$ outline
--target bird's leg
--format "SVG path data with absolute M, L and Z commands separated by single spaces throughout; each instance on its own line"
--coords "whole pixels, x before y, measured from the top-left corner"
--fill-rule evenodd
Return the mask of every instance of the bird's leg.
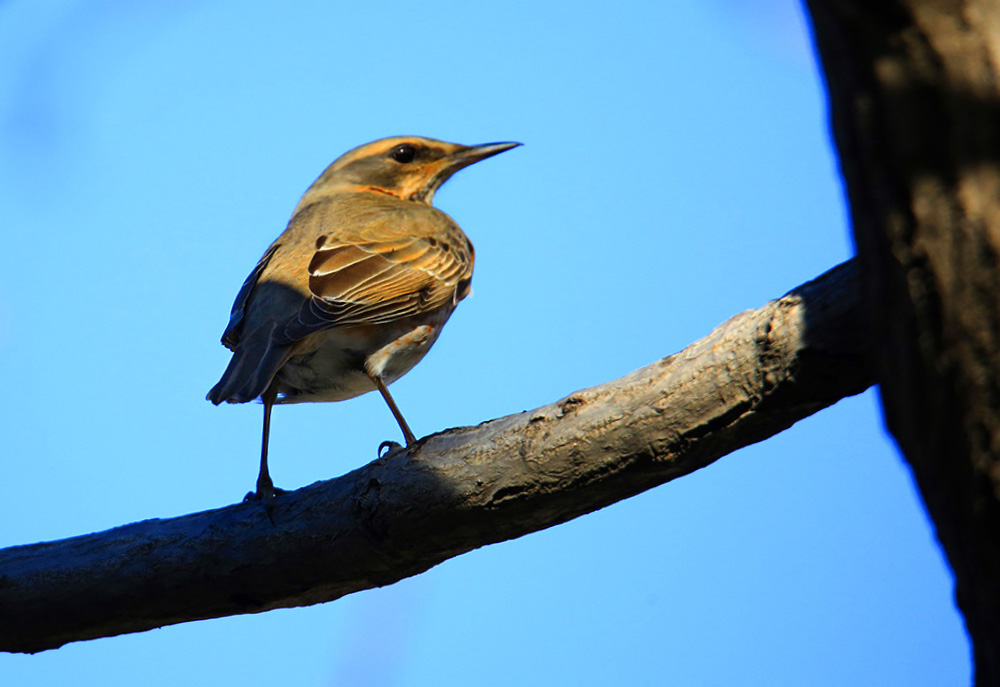
M 262 438 L 259 473 L 256 484 L 256 492 L 247 498 L 263 501 L 269 515 L 274 499 L 276 491 L 269 473 L 267 460 L 268 454 L 271 411 L 277 396 L 276 387 L 271 383 L 261 396 L 264 407 Z
M 416 443 L 416 438 L 403 417 L 398 407 L 394 401 L 381 377 L 374 375 L 370 375 L 377 388 L 389 407 L 405 437 L 407 448 Z

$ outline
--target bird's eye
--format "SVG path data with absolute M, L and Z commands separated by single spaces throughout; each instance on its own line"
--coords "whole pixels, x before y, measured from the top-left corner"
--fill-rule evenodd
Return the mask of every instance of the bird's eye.
M 390 153 L 390 157 L 397 162 L 402 163 L 410 163 L 416 158 L 417 150 L 415 146 L 408 144 L 402 144 L 393 148 Z

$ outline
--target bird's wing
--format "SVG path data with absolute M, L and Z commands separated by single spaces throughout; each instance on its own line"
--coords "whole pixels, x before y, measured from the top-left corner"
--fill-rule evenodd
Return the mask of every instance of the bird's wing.
M 374 230 L 362 232 L 350 239 L 327 237 L 318 245 L 309 265 L 309 287 L 312 297 L 301 309 L 295 321 L 286 328 L 286 335 L 293 339 L 301 338 L 314 331 L 334 327 L 385 323 L 437 309 L 449 303 L 456 303 L 468 294 L 474 258 L 472 245 L 456 226 L 449 223 L 451 231 L 441 233 L 445 238 L 417 236 L 402 230 Z
M 243 284 L 235 299 L 228 324 L 221 338 L 222 343 L 231 350 L 235 350 L 240 340 L 242 333 L 245 309 L 262 273 L 279 247 L 277 243 L 269 248 L 261 258 Z
M 279 247 L 276 242 L 267 250 L 244 282 L 234 302 L 228 324 L 222 337 L 222 343 L 234 353 L 220 381 L 209 391 L 207 398 L 217 405 L 223 401 L 236 402 L 246 402 L 260 395 L 273 376 L 275 364 L 279 365 L 288 357 L 283 349 L 276 355 L 271 354 L 275 350 L 274 337 L 266 333 L 262 335 L 260 326 L 245 333 L 246 310 L 258 288 L 260 278 Z M 274 329 L 275 325 L 271 323 L 269 328 Z M 265 365 L 269 360 L 275 362 Z

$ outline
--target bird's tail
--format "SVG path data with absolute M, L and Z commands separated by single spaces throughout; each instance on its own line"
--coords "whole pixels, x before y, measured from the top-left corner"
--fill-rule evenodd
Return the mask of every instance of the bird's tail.
M 264 392 L 278 371 L 291 355 L 293 346 L 291 343 L 276 343 L 273 331 L 267 334 L 246 336 L 237 347 L 227 368 L 220 380 L 207 394 L 206 399 L 217 405 L 223 402 L 236 403 L 243 403 L 254 400 Z

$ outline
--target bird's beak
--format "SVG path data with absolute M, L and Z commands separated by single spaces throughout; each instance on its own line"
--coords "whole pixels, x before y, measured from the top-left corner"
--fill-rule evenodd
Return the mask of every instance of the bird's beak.
M 458 171 L 470 165 L 523 144 L 516 142 L 500 142 L 461 147 L 451 154 L 438 160 L 428 170 L 429 174 L 425 178 L 424 184 L 418 192 L 411 194 L 411 198 L 430 204 L 437 189 L 454 174 Z
M 448 156 L 446 165 L 441 171 L 446 179 L 458 171 L 470 165 L 521 145 L 519 142 L 497 142 L 465 147 Z
M 522 145 L 520 142 L 499 142 L 497 143 L 489 143 L 469 147 L 451 157 L 461 159 L 466 162 L 463 166 L 474 163 Z

